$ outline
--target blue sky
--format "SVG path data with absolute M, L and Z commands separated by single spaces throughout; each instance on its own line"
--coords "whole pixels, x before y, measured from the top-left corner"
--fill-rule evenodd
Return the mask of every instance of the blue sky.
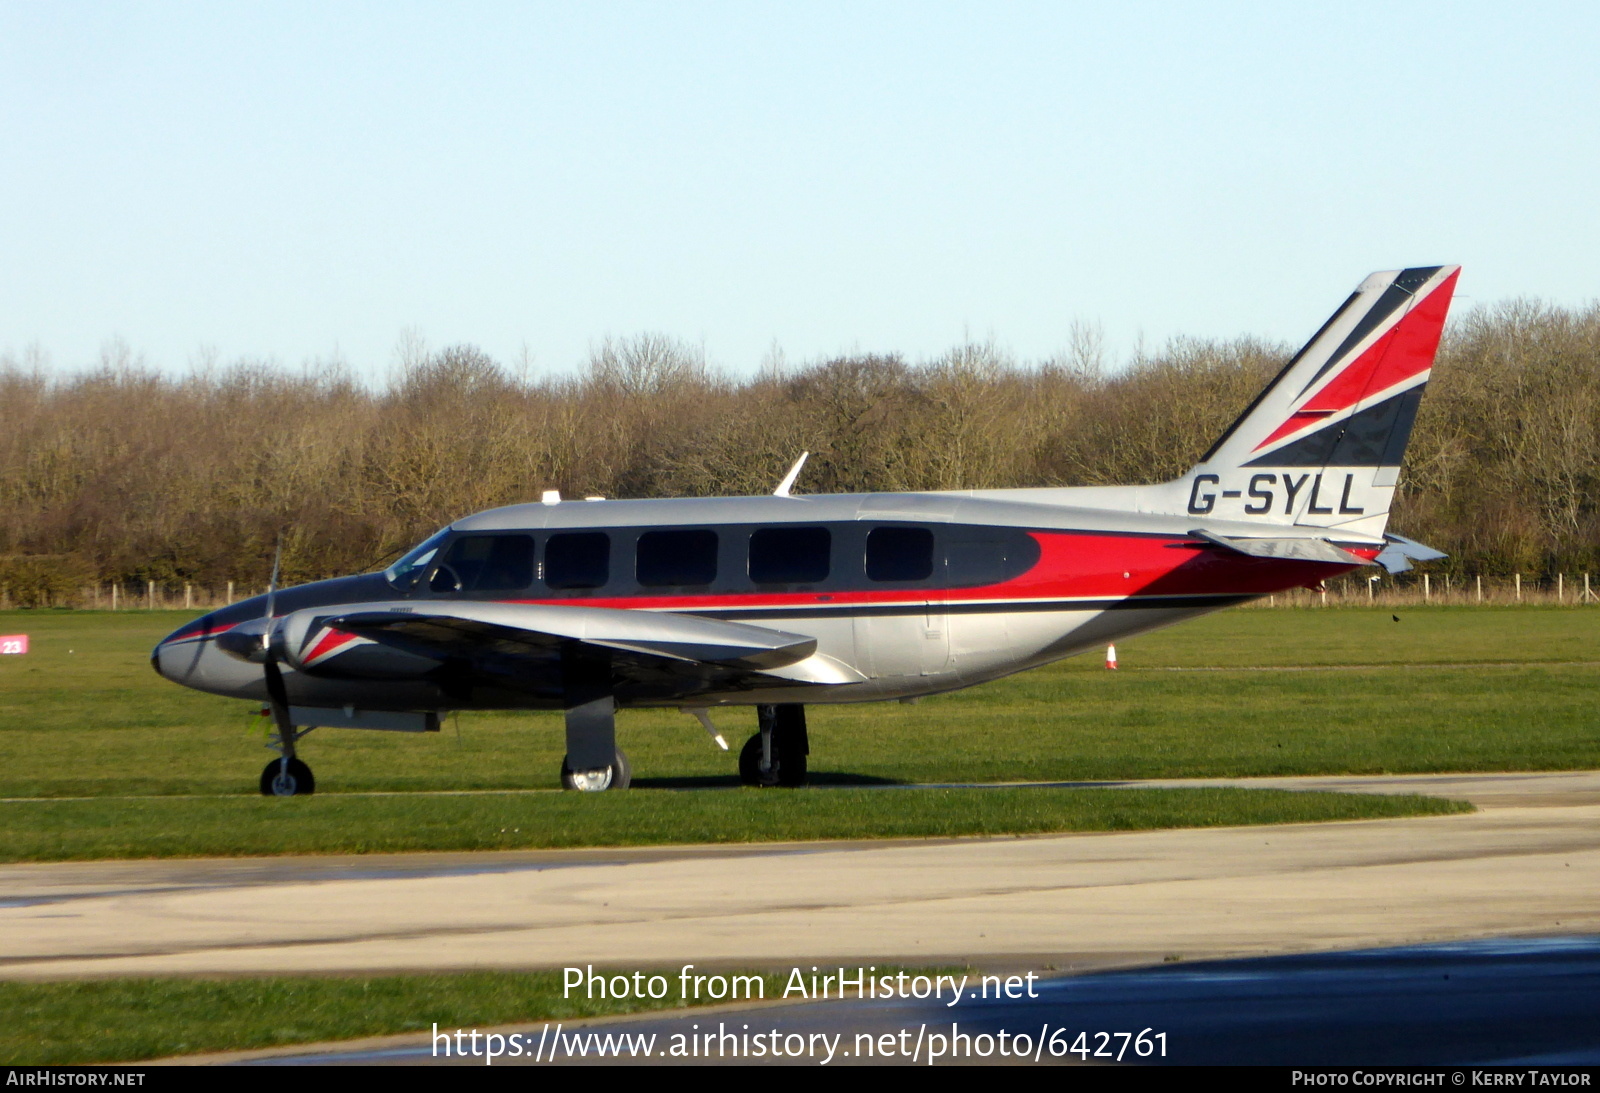
M 602 337 L 656 330 L 704 347 L 713 363 L 746 373 L 777 345 L 794 361 L 855 349 L 930 356 L 970 335 L 1034 360 L 1063 348 L 1073 320 L 1099 322 L 1116 353 L 1178 334 L 1303 339 L 1370 270 L 1460 261 L 1468 304 L 1523 294 L 1576 305 L 1600 296 L 1595 183 L 1600 177 L 1600 10 L 1591 5 L 973 4 L 40 4 L 0 0 L 0 352 L 41 348 L 61 371 L 87 366 L 116 337 L 160 367 L 182 371 L 208 347 L 223 359 L 265 355 L 292 367 L 337 354 L 363 375 L 383 376 L 406 329 L 435 346 L 472 341 L 508 363 L 527 350 L 537 371 L 570 371 Z

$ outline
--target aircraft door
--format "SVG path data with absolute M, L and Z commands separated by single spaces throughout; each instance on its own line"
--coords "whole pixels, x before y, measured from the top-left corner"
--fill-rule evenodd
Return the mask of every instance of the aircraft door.
M 935 574 L 937 581 L 926 602 L 922 634 L 921 675 L 940 675 L 950 667 L 950 632 L 946 592 L 948 581 L 946 575 L 947 568 L 941 555 Z
M 915 595 L 888 597 L 866 606 L 854 620 L 857 666 L 876 678 L 937 675 L 947 670 L 949 643 L 944 590 L 944 559 L 931 528 L 894 526 L 873 527 L 866 540 L 866 573 L 869 583 L 886 591 L 896 588 L 914 591 Z
M 961 532 L 945 545 L 946 588 L 972 588 L 1001 583 L 1012 573 L 1011 558 L 1018 553 L 1017 545 L 1003 536 L 977 529 Z M 947 654 L 949 666 L 956 671 L 983 670 L 1009 655 L 1010 638 L 1006 612 L 976 610 L 947 617 Z

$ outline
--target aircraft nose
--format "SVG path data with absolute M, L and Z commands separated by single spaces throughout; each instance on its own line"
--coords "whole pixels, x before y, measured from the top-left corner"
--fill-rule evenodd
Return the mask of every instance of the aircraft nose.
M 216 628 L 212 616 L 208 615 L 183 626 L 168 635 L 156 644 L 151 653 L 151 666 L 158 675 L 173 682 L 184 682 L 187 675 L 192 674 L 198 658 L 207 642 L 207 636 Z
M 156 644 L 152 651 L 150 660 L 153 670 L 165 679 L 175 682 L 180 682 L 179 675 L 181 669 L 178 663 L 185 644 L 199 646 L 199 642 L 182 643 L 170 637 Z M 197 650 L 190 649 L 191 653 Z

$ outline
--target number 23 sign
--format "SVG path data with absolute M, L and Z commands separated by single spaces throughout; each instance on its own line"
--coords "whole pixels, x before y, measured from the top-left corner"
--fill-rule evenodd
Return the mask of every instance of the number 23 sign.
M 24 654 L 28 652 L 29 644 L 28 634 L 18 634 L 16 635 L 0 635 L 0 655 L 13 654 Z

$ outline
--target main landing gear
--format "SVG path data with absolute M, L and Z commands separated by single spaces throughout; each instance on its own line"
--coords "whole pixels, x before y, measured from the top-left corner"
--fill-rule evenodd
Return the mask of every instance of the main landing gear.
M 579 662 L 573 665 L 567 683 L 568 696 L 576 701 L 565 710 L 566 734 L 566 750 L 561 769 L 561 783 L 564 789 L 591 792 L 629 788 L 631 780 L 631 766 L 626 756 L 615 743 L 615 698 L 601 686 L 606 677 L 589 665 Z
M 561 773 L 561 782 L 564 789 L 592 792 L 614 789 L 627 789 L 631 782 L 631 767 L 627 755 L 618 747 L 614 752 L 613 764 L 604 767 L 574 770 L 570 765 L 570 755 L 563 758 Z
M 762 787 L 798 787 L 806 784 L 809 747 L 804 708 L 801 704 L 758 705 L 758 732 L 747 741 L 740 752 L 739 767 L 741 781 L 746 785 Z

